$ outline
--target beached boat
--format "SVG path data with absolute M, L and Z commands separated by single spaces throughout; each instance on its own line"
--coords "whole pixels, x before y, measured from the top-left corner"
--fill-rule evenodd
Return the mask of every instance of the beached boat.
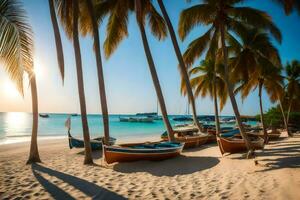
M 126 144 L 111 146 L 103 145 L 103 153 L 105 161 L 109 164 L 116 162 L 128 162 L 142 160 L 153 160 L 157 161 L 167 159 L 178 156 L 182 151 L 184 143 L 171 142 L 156 142 L 152 143 L 138 143 Z
M 120 122 L 133 122 L 148 123 L 153 123 L 154 121 L 154 119 L 150 117 L 119 117 Z
M 239 133 L 239 130 L 237 129 L 235 129 L 231 127 L 221 127 L 221 134 L 219 134 L 223 137 L 231 137 Z M 209 135 L 207 143 L 214 142 L 216 142 L 216 132 L 215 128 L 213 129 L 208 129 L 207 132 Z
M 84 140 L 75 138 L 71 135 L 71 117 L 69 116 L 65 122 L 65 127 L 66 127 L 68 131 L 68 135 L 69 147 L 70 149 L 75 148 L 84 148 Z M 98 137 L 90 140 L 92 150 L 98 150 L 102 149 L 104 137 Z M 110 145 L 114 145 L 116 141 L 116 139 L 112 137 L 109 138 L 109 143 Z
M 40 117 L 45 118 L 49 118 L 49 115 L 47 114 L 39 114 Z
M 74 138 L 71 134 L 69 130 L 68 132 L 68 136 L 69 144 L 70 149 L 75 148 L 84 148 L 84 141 L 81 139 Z M 101 150 L 102 148 L 103 141 L 104 137 L 99 137 L 90 140 L 92 150 Z M 110 145 L 114 145 L 116 141 L 116 139 L 111 137 L 109 139 L 109 143 Z
M 177 142 L 185 142 L 184 149 L 188 148 L 192 148 L 200 146 L 206 143 L 209 137 L 209 135 L 204 133 L 198 133 L 199 131 L 197 127 L 193 125 L 186 125 L 188 126 L 181 127 L 177 127 L 173 130 L 174 132 L 174 136 Z M 168 139 L 168 135 L 167 132 L 165 132 L 161 135 L 161 139 L 165 141 L 169 140 Z
M 233 130 L 225 131 L 224 132 L 222 131 L 220 135 L 222 138 L 229 138 L 237 135 L 240 134 L 240 130 L 238 129 L 231 129 Z
M 276 129 L 271 129 L 273 130 L 269 130 L 267 131 L 269 139 L 270 140 L 275 140 L 280 138 L 281 132 L 280 131 Z
M 267 130 L 268 138 L 270 140 L 275 140 L 280 138 L 281 132 L 279 130 L 275 129 L 270 129 L 272 130 Z M 249 132 L 248 135 L 257 136 L 263 138 L 264 138 L 264 134 L 263 131 L 259 131 L 261 132 L 253 132 L 255 133 Z
M 227 153 L 237 153 L 242 152 L 247 150 L 245 142 L 242 138 L 234 137 L 228 138 L 224 138 L 220 137 L 216 139 L 219 146 L 220 150 L 222 154 Z M 262 138 L 258 137 L 254 138 L 251 138 L 251 142 L 255 150 L 264 148 L 264 141 Z

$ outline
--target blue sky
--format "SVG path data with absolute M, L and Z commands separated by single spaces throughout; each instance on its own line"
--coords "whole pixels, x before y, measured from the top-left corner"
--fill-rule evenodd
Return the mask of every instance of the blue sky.
M 67 112 L 71 113 L 79 112 L 79 106 L 74 55 L 71 42 L 67 40 L 62 30 L 62 35 L 65 58 L 66 75 L 64 86 L 62 83 L 57 65 L 54 39 L 48 7 L 48 0 L 27 0 L 23 2 L 28 13 L 30 22 L 33 28 L 35 49 L 34 57 L 38 83 L 39 106 L 41 112 Z M 137 26 L 133 14 L 129 19 L 129 37 L 123 41 L 117 50 L 109 60 L 103 60 L 106 88 L 110 114 L 146 112 L 156 111 L 156 96 Z M 177 60 L 169 37 L 163 43 L 155 39 L 147 28 L 147 34 L 159 77 L 169 114 L 185 114 L 187 101 L 180 93 L 180 80 L 177 65 Z M 283 38 L 282 44 L 275 43 L 279 50 L 283 63 L 293 59 L 300 59 L 300 47 L 299 43 L 300 29 L 300 17 L 294 13 L 287 17 L 279 6 L 273 4 L 271 0 L 248 0 L 245 4 L 268 12 L 282 32 Z M 85 90 L 88 113 L 101 113 L 98 91 L 95 60 L 92 48 L 92 42 L 91 37 L 81 38 L 82 57 L 84 72 Z M 28 83 L 25 83 L 25 95 L 24 99 L 13 90 L 7 76 L 1 66 L 0 71 L 0 92 L 1 98 L 0 111 L 18 111 L 31 112 L 31 99 Z M 164 0 L 166 7 L 176 31 L 180 11 L 200 1 L 194 0 L 189 4 L 182 0 Z M 255 91 L 242 103 L 238 95 L 237 98 L 241 114 L 257 114 L 259 110 L 257 90 Z M 197 99 L 197 109 L 199 114 L 213 114 L 213 104 L 211 99 Z M 191 40 L 203 34 L 207 27 L 201 27 L 194 29 L 184 42 L 179 42 L 182 53 Z M 100 28 L 101 46 L 105 37 L 106 19 Z M 229 101 L 223 111 L 224 115 L 233 114 Z M 267 110 L 271 105 L 265 93 L 264 96 L 264 109 Z M 158 10 L 160 8 L 155 4 Z

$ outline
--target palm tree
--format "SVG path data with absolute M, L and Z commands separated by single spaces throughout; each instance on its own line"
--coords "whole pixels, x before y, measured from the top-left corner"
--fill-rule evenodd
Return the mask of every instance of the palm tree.
M 222 110 L 227 101 L 228 95 L 226 91 L 226 85 L 222 77 L 224 73 L 224 65 L 215 62 L 215 59 L 207 59 L 202 61 L 200 65 L 195 67 L 191 68 L 189 72 L 191 76 L 191 85 L 194 89 L 196 96 L 206 97 L 208 95 L 214 99 L 215 120 L 216 124 L 216 133 L 218 137 L 220 134 L 220 128 L 218 102 L 218 97 L 220 100 L 220 110 Z M 182 87 L 183 94 L 186 94 L 186 88 Z M 181 86 L 186 86 L 183 82 Z
M 94 48 L 96 60 L 97 67 L 98 83 L 100 98 L 100 102 L 102 110 L 102 116 L 104 128 L 104 143 L 108 145 L 109 135 L 109 121 L 107 103 L 106 96 L 104 79 L 100 48 L 100 41 L 99 37 L 98 24 L 102 19 L 102 18 L 108 11 L 108 9 L 103 9 L 102 5 L 100 7 L 95 4 L 90 0 L 85 1 L 79 1 L 79 30 L 81 35 L 85 36 L 90 33 L 94 39 Z M 65 31 L 68 37 L 71 38 L 73 34 L 72 30 L 72 26 L 73 22 L 72 23 L 71 1 L 63 0 L 65 1 L 57 1 L 56 4 L 61 21 Z M 96 8 L 98 13 L 94 13 Z
M 56 1 L 56 6 L 58 15 L 61 21 L 68 38 L 72 40 L 74 49 L 76 64 L 77 79 L 79 99 L 80 103 L 81 116 L 84 142 L 85 152 L 84 164 L 92 164 L 93 162 L 91 151 L 90 137 L 88 124 L 85 98 L 84 85 L 82 67 L 81 53 L 80 49 L 79 34 L 79 29 L 78 27 L 80 14 L 79 5 L 82 6 L 83 1 L 73 0 L 72 1 L 66 0 L 62 0 L 60 1 Z
M 131 12 L 136 12 L 136 18 L 139 28 L 141 36 L 151 75 L 156 92 L 162 115 L 164 123 L 168 133 L 170 140 L 174 140 L 174 136 L 172 128 L 167 115 L 167 111 L 162 91 L 160 85 L 152 55 L 149 46 L 147 38 L 145 31 L 145 18 L 148 17 L 149 21 L 150 28 L 153 34 L 159 39 L 163 39 L 167 36 L 167 32 L 164 20 L 156 10 L 151 1 L 152 0 L 124 0 L 120 1 L 116 0 L 109 1 L 103 1 L 98 3 L 95 7 L 96 15 L 99 19 L 103 17 L 103 15 L 101 11 L 105 10 L 104 14 L 109 13 L 107 28 L 107 36 L 104 43 L 104 53 L 108 59 L 114 51 L 115 51 L 119 44 L 128 34 L 127 28 L 128 24 L 128 17 Z
M 80 100 L 81 116 L 83 128 L 84 145 L 85 149 L 85 155 L 84 164 L 92 164 L 93 162 L 92 156 L 91 153 L 91 148 L 89 130 L 87 119 L 86 106 L 84 89 L 84 85 L 82 67 L 81 55 L 79 39 L 78 32 L 78 23 L 79 5 L 77 0 L 73 0 L 72 4 L 73 34 L 73 43 L 75 56 L 76 64 L 77 75 L 78 87 L 78 91 Z
M 293 101 L 299 97 L 300 89 L 300 62 L 295 60 L 294 59 L 291 63 L 287 63 L 285 70 L 286 72 L 286 78 L 287 82 L 286 86 L 286 90 L 289 102 L 287 116 L 287 125 L 289 122 L 289 116 L 292 108 L 293 102 Z
M 92 29 L 94 40 L 94 44 L 97 67 L 98 79 L 99 90 L 101 107 L 102 109 L 102 113 L 104 129 L 104 142 L 105 144 L 109 144 L 109 124 L 108 111 L 106 97 L 105 86 L 104 79 L 102 62 L 101 58 L 100 45 L 99 35 L 97 22 L 96 19 L 94 8 L 94 6 L 91 0 L 87 0 L 86 2 L 89 14 L 91 19 L 92 25 Z
M 33 48 L 32 34 L 32 30 L 31 26 L 27 23 L 27 16 L 25 11 L 21 3 L 16 0 L 1 0 L 0 3 L 0 60 L 4 63 L 4 67 L 11 79 L 11 80 L 15 82 L 19 91 L 23 96 L 23 78 L 24 72 L 28 73 L 30 82 L 32 101 L 32 107 L 33 121 L 32 132 L 29 156 L 27 163 L 41 162 L 39 155 L 37 142 L 38 120 L 38 102 L 36 82 L 33 66 L 33 56 L 32 52 Z
M 264 120 L 262 102 L 262 89 L 265 88 L 272 102 L 276 102 L 281 91 L 282 80 L 282 76 L 280 75 L 281 69 L 280 70 L 281 63 L 279 54 L 277 50 L 273 45 L 268 36 L 268 34 L 257 29 L 253 28 L 240 27 L 239 35 L 240 37 L 240 42 L 232 38 L 228 38 L 229 48 L 234 52 L 235 56 L 231 58 L 232 77 L 241 83 L 235 92 L 241 91 L 241 96 L 243 100 L 248 96 L 251 90 L 258 88 L 258 92 L 260 105 L 261 122 L 263 128 L 265 143 L 268 143 L 268 138 L 266 126 Z
M 58 22 L 57 21 L 55 9 L 54 4 L 54 0 L 49 0 L 49 7 L 51 19 L 52 24 L 54 33 L 56 46 L 57 56 L 58 64 L 60 71 L 63 82 L 64 80 L 64 58 L 62 45 L 61 38 L 59 30 Z
M 288 15 L 294 10 L 296 10 L 300 15 L 300 0 L 272 0 L 274 1 L 283 7 L 285 11 L 286 15 Z
M 191 85 L 190 84 L 189 78 L 185 64 L 181 53 L 173 26 L 166 10 L 162 0 L 158 0 L 158 3 L 162 12 L 164 18 L 166 22 L 170 35 L 177 58 L 179 63 L 180 73 L 184 81 L 185 82 L 183 82 L 186 89 L 187 95 L 192 108 L 193 118 L 195 125 L 199 128 L 197 129 L 202 130 L 202 127 L 197 118 L 197 113 L 196 108 L 195 101 Z
M 235 116 L 242 136 L 249 151 L 248 156 L 253 151 L 251 145 L 250 141 L 243 128 L 236 100 L 234 96 L 233 87 L 229 79 L 230 70 L 228 66 L 228 50 L 226 46 L 226 38 L 233 37 L 232 32 L 239 36 L 239 27 L 245 24 L 248 26 L 252 26 L 268 30 L 274 35 L 277 40 L 281 41 L 281 33 L 271 20 L 271 17 L 264 12 L 248 7 L 239 7 L 235 5 L 243 0 L 203 0 L 204 3 L 196 5 L 182 11 L 179 22 L 179 37 L 183 40 L 191 30 L 195 26 L 199 24 L 210 25 L 210 27 L 206 33 L 192 42 L 189 46 L 187 52 L 185 53 L 186 61 L 188 65 L 192 64 L 206 49 L 209 54 L 216 52 L 219 39 L 221 42 L 222 56 L 225 69 L 224 79 L 226 83 L 228 92 Z

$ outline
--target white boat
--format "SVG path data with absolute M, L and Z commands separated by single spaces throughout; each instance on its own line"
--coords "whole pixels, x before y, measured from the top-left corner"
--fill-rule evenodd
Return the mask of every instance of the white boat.
M 148 123 L 153 123 L 154 121 L 154 119 L 150 117 L 119 117 L 120 122 L 133 122 Z

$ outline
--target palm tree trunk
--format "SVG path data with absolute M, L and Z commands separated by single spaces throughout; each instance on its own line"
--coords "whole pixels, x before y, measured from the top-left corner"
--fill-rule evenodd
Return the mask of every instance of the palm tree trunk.
M 53 0 L 49 0 L 49 7 L 52 24 L 54 32 L 56 47 L 57 54 L 57 58 L 61 75 L 62 79 L 63 81 L 64 79 L 64 58 L 62 45 L 61 38 L 60 34 L 57 20 L 55 11 L 54 6 Z
M 73 40 L 74 50 L 76 62 L 77 77 L 78 87 L 79 98 L 80 102 L 81 116 L 82 121 L 83 133 L 85 152 L 84 164 L 92 164 L 93 162 L 92 156 L 91 153 L 91 148 L 89 131 L 87 118 L 86 107 L 84 88 L 82 65 L 80 47 L 78 33 L 78 14 L 79 10 L 78 6 L 78 0 L 73 0 L 72 4 L 73 8 Z
M 290 136 L 291 138 L 292 135 L 289 131 L 289 129 L 287 121 L 283 108 L 281 100 L 279 100 L 279 104 L 282 114 L 285 127 L 287 131 L 289 137 Z
M 219 119 L 218 106 L 217 94 L 216 85 L 216 79 L 214 74 L 213 87 L 213 91 L 214 95 L 213 93 L 214 102 L 215 118 L 216 135 L 218 137 L 220 137 L 220 133 L 221 131 Z
M 41 162 L 39 155 L 37 141 L 38 123 L 38 103 L 37 88 L 35 75 L 33 74 L 30 80 L 31 93 L 32 99 L 32 113 L 33 119 L 32 132 L 30 150 L 29 157 L 27 161 L 27 164 L 35 163 L 36 162 Z
M 250 140 L 244 130 L 241 120 L 240 115 L 236 101 L 235 96 L 234 98 L 233 88 L 229 80 L 229 74 L 228 61 L 228 57 L 227 48 L 225 44 L 225 28 L 223 24 L 221 24 L 221 40 L 224 60 L 225 74 L 225 84 L 226 82 L 228 92 L 233 109 L 235 116 L 240 132 L 241 135 L 245 142 L 246 146 L 249 151 L 248 154 L 248 158 L 253 151 L 253 149 Z
M 109 143 L 109 120 L 107 102 L 106 98 L 105 85 L 104 79 L 103 68 L 101 57 L 100 46 L 100 42 L 98 28 L 97 24 L 93 5 L 91 0 L 87 0 L 86 2 L 91 17 L 93 29 L 94 43 L 96 59 L 97 66 L 98 80 L 99 91 L 100 97 L 100 101 L 101 105 L 103 122 L 104 128 L 104 144 L 108 145 Z
M 262 126 L 264 135 L 264 143 L 267 144 L 268 142 L 268 135 L 265 124 L 264 119 L 263 107 L 262 102 L 262 89 L 263 83 L 260 79 L 259 86 L 259 95 L 260 109 L 260 113 Z
M 173 45 L 179 64 L 180 70 L 183 77 L 184 82 L 187 90 L 187 94 L 189 99 L 189 103 L 191 104 L 193 117 L 194 122 L 200 131 L 203 131 L 203 129 L 197 118 L 197 114 L 196 109 L 195 100 L 189 78 L 185 64 L 181 53 L 180 50 L 177 39 L 176 40 L 176 35 L 169 17 L 162 0 L 158 0 L 158 4 L 159 4 L 161 10 L 167 25 L 170 35 Z
M 293 100 L 292 98 L 290 101 L 290 102 L 287 114 L 287 124 L 289 124 L 289 119 L 292 106 Z
M 140 0 L 135 0 L 136 6 L 136 15 L 137 21 L 140 31 L 144 48 L 145 53 L 147 58 L 149 68 L 158 99 L 161 110 L 163 120 L 168 133 L 169 140 L 171 141 L 175 141 L 174 134 L 173 130 L 169 121 L 166 107 L 164 99 L 159 81 L 154 63 L 151 53 L 147 38 L 145 31 L 144 26 L 141 20 L 141 14 L 140 16 L 141 9 Z

